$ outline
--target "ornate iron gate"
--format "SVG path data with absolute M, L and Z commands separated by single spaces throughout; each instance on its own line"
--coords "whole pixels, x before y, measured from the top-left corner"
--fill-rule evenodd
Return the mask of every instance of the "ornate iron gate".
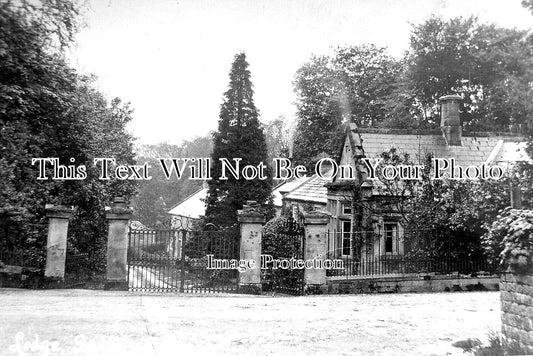
M 263 288 L 263 291 L 272 291 L 294 295 L 300 295 L 304 294 L 304 269 L 292 268 L 293 266 L 286 268 L 288 264 L 283 265 L 282 260 L 304 260 L 305 239 L 303 226 L 293 219 L 287 219 L 283 224 L 279 230 L 274 233 L 274 248 L 272 252 L 272 262 L 262 266 L 261 276 Z M 267 257 L 263 256 L 265 262 Z
M 238 228 L 234 226 L 220 231 L 198 231 L 187 229 L 161 230 L 130 230 L 128 256 L 128 281 L 129 289 L 133 291 L 164 292 L 238 292 L 238 269 L 214 268 L 212 264 L 213 259 L 238 260 L 240 236 Z

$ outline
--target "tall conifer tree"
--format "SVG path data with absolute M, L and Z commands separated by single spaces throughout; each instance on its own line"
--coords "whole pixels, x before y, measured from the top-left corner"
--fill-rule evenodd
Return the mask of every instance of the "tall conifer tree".
M 229 226 L 237 221 L 237 210 L 242 208 L 247 200 L 254 200 L 263 205 L 267 214 L 271 214 L 272 208 L 271 194 L 272 178 L 267 167 L 265 170 L 267 178 L 263 180 L 257 178 L 249 180 L 244 179 L 241 175 L 237 180 L 226 170 L 227 180 L 219 180 L 222 174 L 222 167 L 221 158 L 227 158 L 231 164 L 235 166 L 234 158 L 242 158 L 239 163 L 241 171 L 247 164 L 256 166 L 262 161 L 268 168 L 266 141 L 258 119 L 258 112 L 253 101 L 253 90 L 245 54 L 241 53 L 236 55 L 230 71 L 230 81 L 229 88 L 224 94 L 224 100 L 221 106 L 218 131 L 214 135 L 214 148 L 212 156 L 212 167 L 211 171 L 213 179 L 209 181 L 209 188 L 206 203 L 206 220 L 219 226 Z

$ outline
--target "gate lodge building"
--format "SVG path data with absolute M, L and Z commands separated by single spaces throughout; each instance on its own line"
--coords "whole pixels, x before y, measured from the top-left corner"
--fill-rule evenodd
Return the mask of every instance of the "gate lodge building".
M 340 257 L 348 261 L 354 258 L 354 241 L 361 241 L 362 245 L 358 248 L 361 254 L 361 259 L 377 259 L 384 261 L 401 257 L 409 247 L 404 244 L 405 229 L 401 222 L 401 213 L 390 204 L 391 195 L 384 192 L 378 181 L 368 179 L 368 170 L 362 162 L 363 158 L 375 159 L 394 148 L 399 156 L 408 155 L 413 164 L 422 164 L 429 153 L 436 158 L 454 158 L 457 166 L 498 165 L 506 171 L 518 162 L 529 160 L 524 139 L 508 133 L 464 133 L 460 121 L 460 96 L 450 95 L 441 98 L 441 119 L 440 130 L 428 131 L 358 128 L 354 122 L 346 125 L 344 140 L 337 162 L 338 166 L 350 166 L 356 174 L 353 179 L 328 178 L 327 174 L 322 178 L 315 174 L 308 177 L 283 182 L 273 189 L 274 202 L 277 216 L 284 209 L 289 209 L 296 219 L 304 210 L 319 210 L 328 212 L 330 216 L 328 243 L 329 256 L 336 258 Z M 204 206 L 200 198 L 205 197 L 205 189 L 189 197 L 170 211 L 174 222 L 180 225 L 185 214 L 189 220 L 191 211 L 195 211 L 194 219 L 204 214 L 197 212 L 199 206 Z M 361 188 L 354 191 L 354 187 Z
M 428 153 L 437 158 L 454 158 L 457 166 L 499 165 L 505 171 L 520 161 L 528 161 L 524 139 L 510 134 L 478 133 L 463 133 L 459 116 L 460 101 L 462 97 L 451 95 L 441 97 L 441 130 L 418 132 L 410 130 L 362 129 L 351 123 L 346 126 L 344 142 L 336 165 L 353 167 L 354 179 L 321 179 L 316 174 L 283 196 L 283 205 L 292 208 L 293 212 L 311 209 L 327 211 L 330 215 L 328 248 L 330 256 L 343 258 L 349 260 L 353 258 L 355 236 L 362 244 L 359 249 L 362 259 L 377 259 L 384 261 L 401 257 L 408 247 L 404 245 L 404 227 L 401 222 L 401 214 L 390 201 L 394 198 L 381 187 L 379 181 L 368 179 L 368 170 L 361 160 L 365 158 L 379 158 L 381 154 L 394 148 L 400 156 L 408 154 L 412 163 L 422 165 Z M 360 190 L 354 194 L 354 186 L 361 186 Z M 359 221 L 354 222 L 354 215 Z M 353 209 L 360 209 L 354 213 Z

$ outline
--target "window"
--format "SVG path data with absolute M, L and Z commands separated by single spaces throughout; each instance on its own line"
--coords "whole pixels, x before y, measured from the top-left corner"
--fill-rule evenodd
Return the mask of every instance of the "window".
M 351 221 L 342 221 L 342 254 L 345 255 L 351 255 Z
M 397 223 L 385 223 L 384 226 L 385 251 L 385 253 L 392 253 L 393 251 L 393 247 L 394 243 L 393 242 L 397 237 L 397 232 L 398 230 Z
M 342 204 L 342 214 L 346 215 L 350 215 L 352 214 L 352 210 L 351 205 L 347 204 Z

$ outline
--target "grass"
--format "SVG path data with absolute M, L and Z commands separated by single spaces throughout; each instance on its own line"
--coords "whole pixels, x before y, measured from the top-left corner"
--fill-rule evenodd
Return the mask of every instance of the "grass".
M 459 341 L 453 344 L 454 347 L 462 348 L 465 352 L 469 352 L 474 356 L 500 356 L 523 355 L 530 355 L 532 354 L 522 347 L 517 342 L 506 339 L 504 336 L 497 332 L 491 331 L 488 336 L 488 345 L 483 345 L 479 339 L 468 339 Z

